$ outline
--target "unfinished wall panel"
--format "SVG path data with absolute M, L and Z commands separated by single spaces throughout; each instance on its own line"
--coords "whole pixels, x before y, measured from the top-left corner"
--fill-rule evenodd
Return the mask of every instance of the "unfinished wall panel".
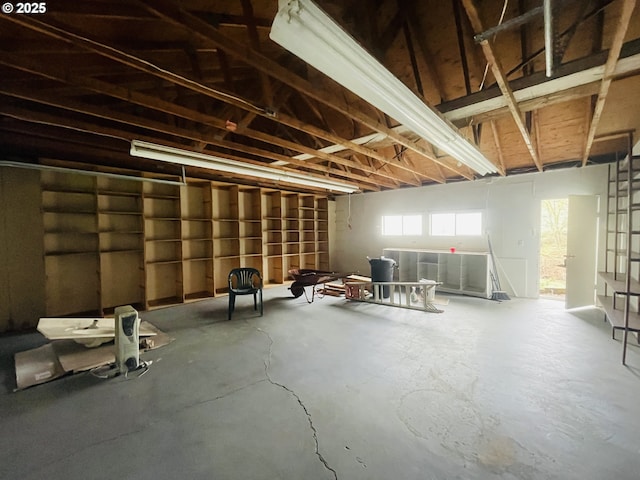
M 43 228 L 40 201 L 40 178 L 38 172 L 20 169 L 0 168 L 0 254 L 0 304 L 0 332 L 26 329 L 35 327 L 39 318 L 45 314 L 45 272 L 43 258 L 43 244 L 42 240 Z

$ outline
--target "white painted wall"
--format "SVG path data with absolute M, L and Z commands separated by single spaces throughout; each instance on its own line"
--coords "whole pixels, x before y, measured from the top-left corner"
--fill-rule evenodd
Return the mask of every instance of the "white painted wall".
M 607 165 L 598 165 L 514 176 L 390 191 L 339 196 L 336 202 L 336 227 L 332 253 L 332 269 L 338 271 L 356 271 L 369 275 L 370 267 L 366 257 L 379 257 L 385 247 L 403 247 L 445 249 L 453 248 L 469 251 L 488 251 L 487 236 L 475 237 L 429 237 L 428 232 L 428 214 L 432 212 L 468 210 L 483 210 L 485 233 L 490 235 L 492 245 L 500 267 L 502 288 L 514 296 L 538 298 L 540 202 L 544 199 L 564 198 L 570 195 L 600 195 L 602 205 L 606 205 L 607 185 Z M 424 218 L 423 237 L 382 237 L 381 232 L 381 216 L 386 215 L 411 214 L 420 213 Z M 600 213 L 599 243 L 603 243 L 605 227 L 604 206 Z

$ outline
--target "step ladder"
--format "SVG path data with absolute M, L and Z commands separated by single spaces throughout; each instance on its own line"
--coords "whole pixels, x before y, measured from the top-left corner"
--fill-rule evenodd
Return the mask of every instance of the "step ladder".
M 436 286 L 441 284 L 441 282 L 382 282 L 373 281 L 369 282 L 345 282 L 345 297 L 350 300 L 424 311 L 434 313 L 441 313 L 444 311 L 437 308 L 433 303 L 433 292 Z

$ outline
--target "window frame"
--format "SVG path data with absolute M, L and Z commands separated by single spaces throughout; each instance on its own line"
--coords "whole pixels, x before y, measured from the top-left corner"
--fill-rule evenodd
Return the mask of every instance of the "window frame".
M 420 213 L 406 213 L 408 214 L 388 215 L 382 215 L 381 222 L 381 235 L 386 237 L 397 236 L 424 236 L 424 215 Z M 399 219 L 400 232 L 388 233 L 387 234 L 385 226 L 387 218 L 394 218 Z M 407 228 L 406 220 L 411 217 L 418 217 L 419 220 L 414 225 L 419 225 L 419 232 L 415 233 L 415 232 Z
M 429 222 L 429 230 L 428 235 L 434 237 L 478 237 L 483 235 L 485 219 L 485 212 L 482 210 L 454 210 L 452 211 L 438 211 L 430 212 L 428 216 Z M 458 233 L 459 228 L 458 217 L 464 215 L 471 215 L 475 214 L 480 215 L 478 233 Z M 434 233 L 433 219 L 434 215 L 449 215 L 453 216 L 453 223 L 453 233 L 442 233 L 444 234 Z

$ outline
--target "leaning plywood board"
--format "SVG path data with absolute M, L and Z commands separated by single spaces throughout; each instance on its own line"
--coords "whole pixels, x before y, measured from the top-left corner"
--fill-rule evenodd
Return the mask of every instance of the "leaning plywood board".
M 97 338 L 112 339 L 115 335 L 115 322 L 114 318 L 40 318 L 37 328 L 37 330 L 50 340 L 61 340 L 66 339 L 79 340 Z M 144 322 L 140 324 L 139 336 L 152 336 L 158 333 L 151 329 Z

